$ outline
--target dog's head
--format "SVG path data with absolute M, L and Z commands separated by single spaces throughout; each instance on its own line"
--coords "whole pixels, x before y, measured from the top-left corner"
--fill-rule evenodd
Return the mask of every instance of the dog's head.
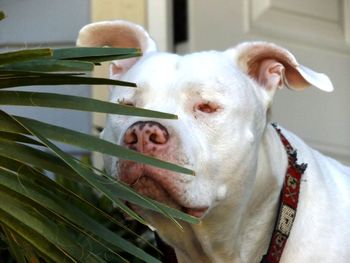
M 204 217 L 220 204 L 229 203 L 230 207 L 240 207 L 248 197 L 254 181 L 258 148 L 267 122 L 267 114 L 274 92 L 283 86 L 298 90 L 312 85 L 327 91 L 332 90 L 332 86 L 327 77 L 298 64 L 293 55 L 286 50 L 271 43 L 260 42 L 244 43 L 223 52 L 212 51 L 195 53 L 183 56 L 173 54 L 157 52 L 155 44 L 142 27 L 123 21 L 92 23 L 81 30 L 77 45 L 86 46 L 103 46 L 140 48 L 143 53 L 143 57 L 113 61 L 110 67 L 110 77 L 137 83 L 137 88 L 114 87 L 111 94 L 111 102 L 176 114 L 179 120 L 164 120 L 110 115 L 101 137 L 114 143 L 123 145 L 130 149 L 193 169 L 197 176 L 180 174 L 141 164 L 105 156 L 105 164 L 107 171 L 130 185 L 138 191 L 150 197 L 198 217 Z

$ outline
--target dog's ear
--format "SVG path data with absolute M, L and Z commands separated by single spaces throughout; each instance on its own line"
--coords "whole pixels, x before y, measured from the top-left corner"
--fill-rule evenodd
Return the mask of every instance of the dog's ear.
M 276 89 L 285 86 L 294 90 L 301 90 L 311 86 L 316 87 L 324 91 L 329 92 L 333 91 L 333 85 L 327 76 L 321 73 L 318 73 L 298 63 L 293 55 L 287 50 L 271 43 L 261 42 L 249 42 L 247 43 L 243 43 L 230 50 L 234 52 L 238 64 L 241 69 L 255 80 L 267 90 L 273 94 Z
M 88 47 L 101 47 L 105 46 L 119 48 L 138 48 L 144 55 L 148 52 L 154 51 L 157 49 L 154 41 L 150 37 L 148 33 L 140 26 L 130 22 L 119 20 L 115 21 L 105 21 L 88 24 L 81 29 L 77 40 L 77 46 Z M 128 59 L 116 60 L 111 63 L 110 70 L 110 77 L 117 79 L 136 63 L 139 58 L 132 58 Z

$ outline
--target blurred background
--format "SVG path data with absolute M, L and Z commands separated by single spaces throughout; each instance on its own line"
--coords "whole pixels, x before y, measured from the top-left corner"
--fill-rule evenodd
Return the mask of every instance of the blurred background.
M 159 50 L 175 52 L 182 54 L 190 52 L 211 49 L 224 50 L 240 42 L 250 40 L 264 40 L 273 42 L 289 49 L 296 57 L 300 63 L 317 71 L 325 73 L 331 78 L 336 90 L 332 93 L 326 93 L 312 88 L 299 93 L 285 89 L 277 93 L 274 102 L 272 120 L 302 137 L 308 144 L 324 153 L 350 165 L 350 0 L 170 0 L 0 0 L 0 7 L 8 17 L 0 23 L 0 52 L 14 49 L 46 47 L 74 47 L 79 28 L 91 22 L 105 20 L 124 19 L 143 25 L 158 44 Z M 33 117 L 88 133 L 92 131 L 95 125 L 104 126 L 104 115 L 60 110 L 11 107 L 11 112 L 21 115 Z M 65 93 L 108 100 L 108 87 L 67 86 L 63 88 L 49 87 L 40 88 L 46 91 Z M 107 66 L 93 73 L 99 76 L 107 76 Z M 64 146 L 66 151 L 76 154 L 81 154 L 79 149 Z

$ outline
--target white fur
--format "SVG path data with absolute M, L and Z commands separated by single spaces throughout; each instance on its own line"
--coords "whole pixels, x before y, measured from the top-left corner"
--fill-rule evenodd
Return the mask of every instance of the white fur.
M 175 248 L 179 262 L 239 262 L 250 263 L 259 262 L 267 250 L 275 220 L 279 196 L 287 166 L 286 153 L 278 135 L 268 122 L 268 111 L 275 91 L 284 84 L 293 89 L 301 89 L 311 84 L 329 92 L 333 88 L 327 76 L 312 71 L 298 64 L 295 58 L 287 51 L 275 45 L 261 42 L 245 43 L 224 52 L 210 51 L 181 56 L 165 53 L 157 53 L 147 33 L 138 26 L 116 20 L 105 34 L 137 35 L 139 42 L 136 46 L 145 52 L 142 58 L 119 64 L 123 68 L 117 78 L 137 83 L 138 89 L 119 87 L 114 88 L 111 98 L 112 102 L 128 101 L 139 107 L 177 114 L 179 120 L 156 120 L 169 130 L 171 153 L 159 157 L 193 169 L 197 175 L 193 177 L 169 172 L 165 174 L 154 168 L 154 172 L 159 175 L 179 205 L 190 207 L 209 207 L 200 224 L 194 225 L 183 223 L 184 231 L 180 232 L 176 226 L 160 215 L 147 211 L 141 212 L 157 230 L 163 239 Z M 309 164 L 303 177 L 297 214 L 292 230 L 281 259 L 282 263 L 333 262 L 348 262 L 350 257 L 350 169 L 308 147 L 298 137 L 283 129 L 283 133 L 298 152 L 298 160 Z M 101 137 L 116 143 L 122 143 L 124 134 L 129 126 L 144 118 L 110 115 Z M 87 26 L 80 32 L 86 43 L 99 43 L 99 38 L 108 39 L 111 46 L 119 46 L 112 36 L 105 37 L 100 23 L 101 34 L 89 34 L 94 25 Z M 105 156 L 105 165 L 109 173 L 118 176 L 117 161 L 115 157 Z M 213 113 L 200 112 L 195 106 L 205 102 L 215 103 L 220 109 Z M 264 65 L 260 64 L 259 58 L 268 58 Z M 136 43 L 134 37 L 130 44 Z

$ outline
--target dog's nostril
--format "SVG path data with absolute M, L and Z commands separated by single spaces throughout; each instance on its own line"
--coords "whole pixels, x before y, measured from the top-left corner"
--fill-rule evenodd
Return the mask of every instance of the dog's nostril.
M 156 131 L 150 135 L 149 138 L 150 141 L 156 144 L 163 144 L 167 142 L 168 138 L 167 134 L 166 134 L 161 131 Z
M 125 134 L 124 139 L 124 143 L 129 144 L 129 145 L 132 144 L 136 144 L 138 141 L 138 137 L 135 130 L 130 130 L 132 131 L 129 131 Z

